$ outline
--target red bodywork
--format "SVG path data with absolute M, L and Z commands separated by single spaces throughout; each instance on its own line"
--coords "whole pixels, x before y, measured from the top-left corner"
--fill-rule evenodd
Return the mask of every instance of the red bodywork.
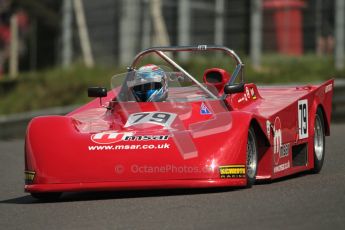
M 98 98 L 65 116 L 50 116 L 33 118 L 28 127 L 25 150 L 25 169 L 35 175 L 25 186 L 26 192 L 51 192 L 101 190 L 202 187 L 246 186 L 248 180 L 242 174 L 241 167 L 246 166 L 246 152 L 248 132 L 249 127 L 253 127 L 257 136 L 259 157 L 256 180 L 273 179 L 312 169 L 314 165 L 314 119 L 318 106 L 323 111 L 326 136 L 330 133 L 331 104 L 334 81 L 330 80 L 320 85 L 312 85 L 293 87 L 258 87 L 254 84 L 245 84 L 245 91 L 229 95 L 223 99 L 215 100 L 184 102 L 116 102 L 114 92 L 110 92 L 103 102 L 109 102 L 110 109 L 100 107 Z M 142 123 L 135 125 L 126 125 L 134 113 L 147 113 L 149 117 L 161 112 L 176 115 L 168 129 L 156 123 Z M 222 178 L 220 171 L 221 166 L 234 166 L 233 177 Z M 305 162 L 298 160 L 294 152 L 297 147 L 306 146 Z M 278 148 L 285 148 L 284 157 L 279 154 Z M 303 122 L 303 115 L 308 117 Z M 305 132 L 301 131 L 305 127 Z

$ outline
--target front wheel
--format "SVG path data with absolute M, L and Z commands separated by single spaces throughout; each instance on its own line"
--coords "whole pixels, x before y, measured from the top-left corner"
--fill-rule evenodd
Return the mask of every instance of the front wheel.
M 252 127 L 249 130 L 248 134 L 247 147 L 247 154 L 246 167 L 247 187 L 251 187 L 255 182 L 257 172 L 258 158 L 257 142 L 256 138 L 255 133 Z
M 320 172 L 323 165 L 325 154 L 325 138 L 324 123 L 323 114 L 320 108 L 318 108 L 315 116 L 314 129 L 314 167 L 312 170 L 313 173 L 318 173 Z

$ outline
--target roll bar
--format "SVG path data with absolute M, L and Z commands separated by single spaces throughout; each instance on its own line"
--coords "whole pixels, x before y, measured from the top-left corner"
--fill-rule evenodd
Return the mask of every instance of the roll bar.
M 223 46 L 211 45 L 200 45 L 196 46 L 177 46 L 157 47 L 153 47 L 145 50 L 136 55 L 129 69 L 135 69 L 142 58 L 146 55 L 150 53 L 155 53 L 172 65 L 188 76 L 192 78 L 193 81 L 197 81 L 181 67 L 175 62 L 163 53 L 166 52 L 176 52 L 185 51 L 189 52 L 196 51 L 202 52 L 207 51 L 222 51 L 234 59 L 236 63 L 236 67 L 232 74 L 228 84 L 233 84 L 237 78 L 240 72 L 241 74 L 241 82 L 244 82 L 244 76 L 243 71 L 244 65 L 239 56 L 232 50 L 228 48 Z

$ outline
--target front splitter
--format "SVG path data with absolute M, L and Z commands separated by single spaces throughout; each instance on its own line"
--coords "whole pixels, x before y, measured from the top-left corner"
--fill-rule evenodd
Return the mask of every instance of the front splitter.
M 84 183 L 73 183 L 45 184 L 35 184 L 25 185 L 25 192 L 66 192 L 89 191 L 105 191 L 128 190 L 134 190 L 157 189 L 164 189 L 187 188 L 199 188 L 222 187 L 242 187 L 247 185 L 247 180 L 244 178 L 232 178 L 230 179 L 212 179 L 178 180 L 147 181 L 135 181 L 113 182 L 106 182 Z

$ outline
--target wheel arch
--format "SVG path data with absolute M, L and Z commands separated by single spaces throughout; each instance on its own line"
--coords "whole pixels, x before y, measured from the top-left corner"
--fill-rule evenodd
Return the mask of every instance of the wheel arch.
M 311 165 L 313 165 L 312 169 L 311 167 L 311 172 L 314 173 L 318 173 L 321 171 L 324 160 L 325 150 L 325 137 L 327 134 L 327 132 L 329 136 L 330 130 L 329 123 L 327 120 L 326 114 L 322 104 L 318 104 L 315 108 L 314 118 L 313 125 L 313 137 L 312 154 L 311 158 L 312 160 Z M 322 152 L 321 159 L 316 155 L 321 153 L 319 149 L 317 154 L 317 149 L 315 149 L 315 138 L 319 138 L 318 134 L 315 131 L 316 122 L 316 118 L 318 113 L 321 113 L 321 116 L 317 116 L 320 118 L 321 124 L 323 127 L 324 132 L 323 135 L 322 147 L 321 154 Z M 316 148 L 320 148 L 318 143 L 318 147 Z M 316 143 L 320 142 L 318 140 Z
M 255 135 L 256 135 L 258 151 L 258 167 L 257 176 L 259 176 L 263 174 L 267 174 L 265 173 L 267 166 L 267 161 L 270 158 L 264 157 L 268 151 L 269 147 L 270 147 L 270 143 L 265 133 L 261 127 L 259 122 L 254 116 L 250 122 L 250 123 L 249 127 L 253 127 Z
M 325 129 L 325 133 L 328 137 L 330 134 L 330 125 L 328 121 L 326 113 L 323 105 L 321 104 L 319 104 L 316 106 L 315 115 L 319 109 L 320 109 L 320 111 L 322 112 L 323 120 L 323 124 Z
M 270 147 L 270 143 L 266 135 L 259 124 L 259 123 L 256 118 L 252 118 L 251 122 L 250 120 L 250 126 L 248 127 L 253 127 L 259 144 L 259 141 L 262 144 L 268 147 L 269 145 Z

